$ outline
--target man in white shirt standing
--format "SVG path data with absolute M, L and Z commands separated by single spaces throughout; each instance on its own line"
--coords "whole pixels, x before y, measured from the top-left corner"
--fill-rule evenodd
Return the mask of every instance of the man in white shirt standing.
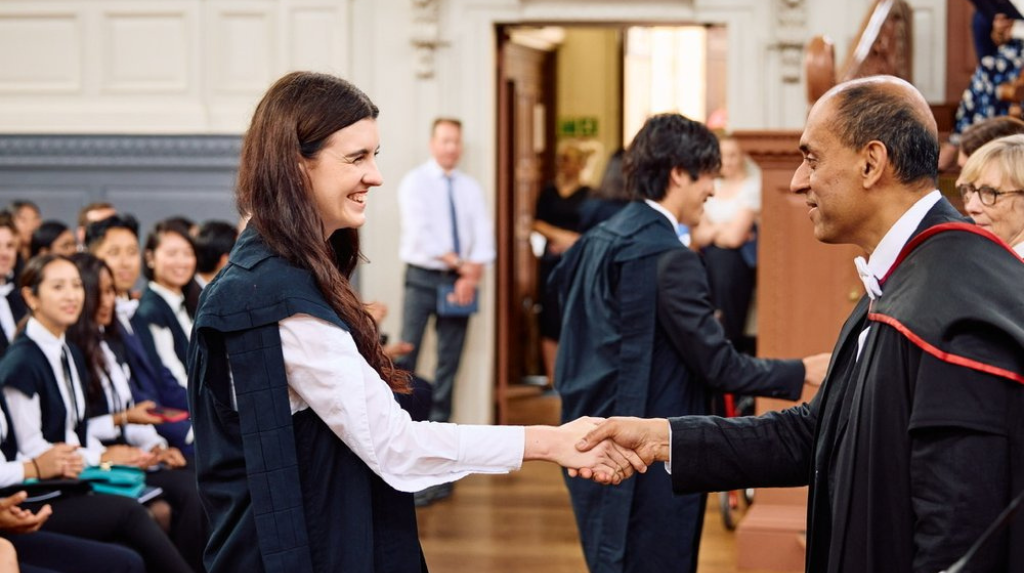
M 414 371 L 423 337 L 430 316 L 434 315 L 437 337 L 437 368 L 434 378 L 433 405 L 430 416 L 431 421 L 449 421 L 454 381 L 460 362 L 470 313 L 457 307 L 471 307 L 477 303 L 477 288 L 486 264 L 491 263 L 495 256 L 492 219 L 484 203 L 482 190 L 477 181 L 456 168 L 463 152 L 461 121 L 449 118 L 437 118 L 433 124 L 429 148 L 432 158 L 403 177 L 398 193 L 401 219 L 400 258 L 406 265 L 402 333 L 402 339 L 413 345 L 413 350 L 400 361 L 399 366 Z M 451 287 L 451 293 L 440 295 L 449 302 L 439 309 L 439 288 Z M 438 498 L 448 496 L 450 485 L 432 493 Z M 433 500 L 420 495 L 421 503 Z

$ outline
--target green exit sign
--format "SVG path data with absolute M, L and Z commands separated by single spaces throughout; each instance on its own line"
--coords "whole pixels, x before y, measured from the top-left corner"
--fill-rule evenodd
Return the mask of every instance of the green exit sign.
M 593 116 L 584 116 L 580 117 L 570 117 L 560 119 L 558 126 L 559 136 L 564 137 L 595 137 L 598 133 L 598 118 Z

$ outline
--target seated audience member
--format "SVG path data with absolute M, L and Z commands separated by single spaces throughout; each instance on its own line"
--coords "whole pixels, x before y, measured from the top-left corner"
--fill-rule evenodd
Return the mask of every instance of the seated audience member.
M 130 371 L 123 357 L 119 358 L 107 339 L 117 339 L 117 329 L 106 332 L 113 320 L 115 293 L 112 274 L 103 261 L 90 254 L 80 253 L 71 258 L 79 270 L 85 295 L 83 312 L 68 332 L 68 339 L 83 352 L 87 364 L 88 382 L 85 386 L 88 417 L 88 437 L 97 439 L 106 446 L 121 444 L 136 447 L 153 455 L 145 465 L 162 464 L 166 469 L 148 472 L 146 478 L 147 485 L 159 487 L 164 491 L 162 499 L 168 503 L 172 512 L 169 530 L 172 540 L 193 568 L 200 569 L 205 542 L 195 474 L 186 467 L 186 459 L 178 448 L 168 446 L 167 440 L 158 434 L 154 425 L 163 423 L 163 419 L 150 412 L 157 405 L 150 400 L 135 404 L 129 381 Z M 177 423 L 180 439 L 191 429 L 187 420 Z
M 987 143 L 970 156 L 963 168 L 957 183 L 966 211 L 978 225 L 992 232 L 1013 248 L 1018 255 L 1024 257 L 1024 134 L 1004 137 Z
M 117 214 L 117 211 L 113 204 L 106 202 L 95 202 L 87 205 L 80 210 L 77 223 L 76 238 L 79 244 L 84 246 L 86 242 L 86 230 L 89 224 L 100 221 Z
M 235 225 L 227 222 L 214 220 L 205 222 L 199 229 L 195 237 L 197 269 L 195 280 L 202 289 L 206 286 L 228 262 L 228 256 L 233 247 L 238 235 L 238 231 Z
M 11 216 L 6 212 L 0 212 L 0 329 L 2 333 L 0 337 L 0 356 L 3 355 L 16 333 L 17 324 L 28 311 L 17 287 L 12 276 L 18 256 L 18 232 Z
M 97 465 L 102 462 L 138 466 L 147 456 L 134 448 L 119 445 L 106 448 L 88 436 L 88 421 L 82 381 L 86 379 L 85 363 L 79 350 L 66 342 L 65 333 L 77 320 L 82 309 L 83 293 L 79 271 L 69 259 L 56 255 L 42 255 L 29 260 L 22 277 L 22 294 L 30 310 L 29 320 L 0 363 L 0 382 L 6 402 L 4 410 L 10 421 L 4 458 L 16 451 L 26 460 L 32 461 L 32 470 L 44 477 L 54 476 L 45 460 L 49 454 L 61 458 L 56 475 L 76 477 L 84 465 Z M 117 496 L 62 496 L 58 500 L 67 511 L 58 511 L 48 522 L 53 531 L 97 540 L 122 542 L 139 552 L 150 570 L 188 572 L 188 567 L 145 509 L 134 500 Z M 31 512 L 42 508 L 25 504 Z
M 17 200 L 12 202 L 10 207 L 10 211 L 13 216 L 15 224 L 18 230 L 19 246 L 19 254 L 22 266 L 30 257 L 30 249 L 32 234 L 41 224 L 41 213 L 39 207 L 33 202 L 25 200 Z
M 1012 37 L 1013 19 L 1003 14 L 996 14 L 992 23 L 991 37 L 997 48 L 994 55 L 981 58 L 968 86 L 965 90 L 958 108 L 951 142 L 956 146 L 959 142 L 959 136 L 971 125 L 984 119 L 1010 114 L 1012 106 L 1016 106 L 1019 114 L 1019 101 L 1013 101 L 1013 89 L 1012 84 L 1018 77 L 1024 64 L 1024 40 Z
M 143 340 L 135 330 L 131 322 L 140 302 L 132 297 L 131 289 L 139 278 L 141 259 L 136 221 L 130 216 L 117 215 L 90 225 L 87 229 L 87 247 L 91 253 L 104 261 L 113 274 L 114 287 L 116 292 L 115 307 L 115 319 L 107 330 L 107 340 L 118 356 L 123 357 L 129 368 L 133 398 L 138 402 L 150 400 L 161 406 L 184 410 L 188 409 L 186 391 L 170 371 L 161 362 L 152 360 Z M 168 440 L 169 444 L 180 449 L 190 459 L 193 451 L 191 425 L 186 421 L 178 423 L 167 423 L 157 426 L 157 431 Z M 179 425 L 189 428 L 183 434 L 179 429 Z
M 983 120 L 972 125 L 964 131 L 961 137 L 957 165 L 962 169 L 970 156 L 978 149 L 992 140 L 1011 135 L 1024 133 L 1024 120 L 1010 116 L 1001 116 Z
M 0 571 L 28 573 L 89 573 L 100 570 L 111 573 L 145 573 L 144 563 L 135 552 L 115 544 L 97 542 L 60 534 L 39 531 L 52 513 L 52 508 L 47 504 L 36 512 L 20 507 L 28 495 L 23 491 L 0 499 L 0 542 L 3 549 L 0 553 Z
M 187 284 L 181 288 L 185 298 L 185 307 L 190 317 L 194 316 L 198 305 L 199 297 L 202 291 L 202 287 L 197 280 L 196 276 L 193 276 Z M 187 235 L 193 240 L 193 247 L 195 246 L 194 242 L 199 232 L 200 228 L 192 219 L 181 215 L 165 218 L 162 222 L 172 225 L 180 227 L 187 230 Z
M 41 254 L 53 254 L 69 256 L 77 252 L 77 243 L 68 226 L 59 221 L 52 220 L 44 222 L 33 232 L 30 245 L 30 256 L 34 257 Z
M 171 372 L 182 387 L 187 387 L 187 373 L 185 368 L 189 338 L 192 328 L 192 317 L 186 308 L 184 288 L 192 281 L 196 266 L 196 260 L 194 244 L 187 228 L 173 222 L 164 221 L 157 224 L 147 238 L 144 250 L 144 274 L 149 282 L 139 301 L 139 306 L 133 319 L 133 326 L 145 345 L 153 363 L 162 364 Z

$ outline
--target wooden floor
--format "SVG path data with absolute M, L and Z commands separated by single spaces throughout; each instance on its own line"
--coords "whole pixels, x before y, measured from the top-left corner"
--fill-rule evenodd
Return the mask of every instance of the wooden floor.
M 573 573 L 586 572 L 567 491 L 559 469 L 553 465 L 539 462 L 527 462 L 521 471 L 506 475 L 474 475 L 458 482 L 451 498 L 418 510 L 420 535 L 428 566 L 432 573 L 478 572 L 483 573 Z M 717 510 L 717 499 L 713 494 L 709 499 L 709 512 L 706 517 L 698 573 L 737 573 L 734 534 L 725 530 Z M 558 416 L 558 398 L 553 396 L 538 396 L 517 400 L 509 421 L 516 424 L 556 423 Z

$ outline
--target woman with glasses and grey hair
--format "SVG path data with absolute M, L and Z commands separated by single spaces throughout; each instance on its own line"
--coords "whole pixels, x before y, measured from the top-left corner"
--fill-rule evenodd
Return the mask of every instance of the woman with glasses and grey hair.
M 967 213 L 980 226 L 992 232 L 1013 248 L 1019 256 L 1024 257 L 1024 135 L 1012 135 L 991 141 L 970 155 L 956 183 Z

